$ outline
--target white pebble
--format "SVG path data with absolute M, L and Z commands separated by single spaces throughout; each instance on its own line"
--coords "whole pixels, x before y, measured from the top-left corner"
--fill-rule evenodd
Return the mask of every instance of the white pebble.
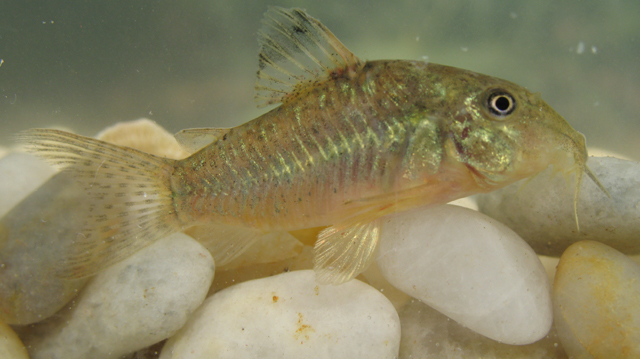
M 567 359 L 562 346 L 558 345 L 560 341 L 554 328 L 545 338 L 532 344 L 515 346 L 498 342 L 482 336 L 448 318 L 434 309 L 419 301 L 415 300 L 399 310 L 402 330 L 402 335 L 399 359 L 431 359 L 472 358 L 513 359 Z
M 0 159 L 0 218 L 10 211 L 13 207 L 41 185 L 56 172 L 52 167 L 42 160 L 32 155 L 24 153 L 12 153 Z
M 540 254 L 559 257 L 567 247 L 580 240 L 596 240 L 606 244 L 626 254 L 640 253 L 640 242 L 637 235 L 640 231 L 640 167 L 638 162 L 608 157 L 590 157 L 588 165 L 611 195 L 609 199 L 586 175 L 582 183 L 578 205 L 580 232 L 576 229 L 573 204 L 574 180 L 572 176 L 568 181 L 560 174 L 554 175 L 551 169 L 546 170 L 527 183 L 519 182 L 492 193 L 477 196 L 480 211 L 498 220 L 511 228 L 529 243 L 536 252 Z
M 357 280 L 337 286 L 316 284 L 314 271 L 304 270 L 246 282 L 228 288 L 207 299 L 186 325 L 166 344 L 161 354 L 160 359 L 251 358 L 367 358 L 397 358 L 400 338 L 400 327 L 397 313 L 389 301 L 375 289 Z
M 73 248 L 78 228 L 82 227 L 84 215 L 89 209 L 85 194 L 75 188 L 75 183 L 72 175 L 63 171 L 55 175 L 16 205 L 0 219 L 0 321 L 10 324 L 25 325 L 44 320 L 59 310 L 76 295 L 89 278 L 69 280 L 57 277 L 54 269 L 67 257 L 69 248 Z
M 97 275 L 76 300 L 76 307 L 36 329 L 24 342 L 29 346 L 32 359 L 85 359 L 119 358 L 123 355 L 151 345 L 172 335 L 185 324 L 188 318 L 203 301 L 213 278 L 214 264 L 210 253 L 193 239 L 181 233 L 177 233 L 157 242 Z M 45 332 L 41 337 L 36 333 Z
M 510 344 L 529 344 L 545 336 L 551 327 L 552 317 L 548 280 L 544 268 L 531 248 L 510 229 L 494 220 L 477 212 L 456 206 L 445 205 L 437 207 L 416 210 L 389 218 L 383 224 L 377 263 L 382 273 L 392 285 L 436 309 L 465 326 L 491 339 Z

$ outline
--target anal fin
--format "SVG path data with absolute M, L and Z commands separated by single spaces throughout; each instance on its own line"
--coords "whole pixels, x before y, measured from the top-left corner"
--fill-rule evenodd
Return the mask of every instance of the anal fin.
M 261 237 L 267 233 L 250 228 L 214 224 L 210 225 L 203 225 L 192 227 L 184 232 L 194 238 L 209 250 L 213 256 L 216 267 L 222 266 L 230 262 L 239 256 Z
M 223 267 L 229 269 L 255 263 L 266 263 L 284 259 L 299 254 L 302 250 L 302 245 L 297 239 L 287 232 L 266 232 L 247 227 L 232 226 L 216 224 L 194 226 L 184 232 L 195 239 L 211 252 L 217 269 Z

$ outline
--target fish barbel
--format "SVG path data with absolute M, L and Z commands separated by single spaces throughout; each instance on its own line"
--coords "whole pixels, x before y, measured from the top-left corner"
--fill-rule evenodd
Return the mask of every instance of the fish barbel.
M 217 265 L 230 260 L 255 240 L 270 233 L 326 226 L 316 241 L 314 266 L 319 282 L 339 284 L 353 278 L 370 264 L 379 238 L 380 217 L 420 206 L 441 204 L 476 193 L 489 192 L 542 171 L 550 165 L 564 173 L 576 172 L 575 203 L 583 172 L 600 184 L 586 166 L 587 154 L 584 136 L 577 132 L 538 95 L 507 81 L 452 67 L 417 61 L 362 61 L 350 52 L 327 28 L 300 9 L 272 8 L 267 11 L 259 37 L 261 48 L 255 98 L 263 105 L 283 103 L 278 107 L 245 124 L 230 129 L 195 129 L 182 131 L 175 136 L 182 145 L 196 153 L 183 160 L 171 160 L 57 130 L 31 129 L 18 136 L 32 151 L 65 170 L 72 171 L 85 190 L 92 207 L 67 259 L 57 268 L 62 277 L 81 277 L 93 274 L 170 233 L 205 224 L 224 234 L 219 250 L 213 253 Z

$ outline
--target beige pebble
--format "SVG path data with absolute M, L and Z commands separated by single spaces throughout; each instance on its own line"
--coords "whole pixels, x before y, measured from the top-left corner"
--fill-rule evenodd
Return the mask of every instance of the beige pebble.
M 448 203 L 448 204 L 452 205 L 456 205 L 462 207 L 478 211 L 478 206 L 474 198 L 472 197 L 465 197 L 453 201 Z
M 554 316 L 559 335 L 567 353 L 577 359 L 582 358 L 640 358 L 640 266 L 618 251 L 601 243 L 593 241 L 583 241 L 574 244 L 568 248 L 562 256 L 558 267 L 553 288 Z
M 29 359 L 28 353 L 23 344 L 14 331 L 7 324 L 0 322 L 0 359 Z
M 175 159 L 181 159 L 186 157 L 190 154 L 183 150 L 173 136 L 155 122 L 148 119 L 143 118 L 137 120 L 126 122 L 118 123 L 105 129 L 96 136 L 96 138 L 111 143 L 132 148 L 159 156 Z

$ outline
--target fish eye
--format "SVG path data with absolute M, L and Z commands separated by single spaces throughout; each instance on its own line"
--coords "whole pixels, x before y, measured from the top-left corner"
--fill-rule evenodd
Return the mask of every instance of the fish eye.
M 513 96 L 507 92 L 502 90 L 501 90 L 491 92 L 487 98 L 487 102 L 486 104 L 488 109 L 491 114 L 498 118 L 504 117 L 510 114 L 515 110 L 516 106 L 516 102 Z

